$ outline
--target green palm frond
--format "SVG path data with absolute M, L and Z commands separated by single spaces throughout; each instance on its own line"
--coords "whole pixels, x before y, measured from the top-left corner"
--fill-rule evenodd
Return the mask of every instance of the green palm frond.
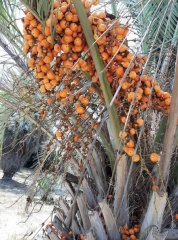
M 161 24 L 161 25 L 161 29 L 160 29 L 157 41 L 157 46 L 159 46 L 162 42 L 165 37 L 165 43 L 171 44 L 173 40 L 175 44 L 178 39 L 177 31 L 178 9 L 178 2 L 176 1 L 156 1 L 148 0 L 150 1 L 145 0 L 140 2 L 139 0 L 127 1 L 129 0 L 122 0 L 122 1 L 130 10 L 132 17 L 136 22 L 136 24 L 138 24 L 137 28 L 137 32 L 141 38 L 144 34 L 151 20 L 155 13 L 156 11 L 156 15 L 155 15 L 153 24 L 150 26 L 149 31 L 149 35 L 146 37 L 145 42 L 143 45 L 143 49 L 145 53 L 147 53 L 149 49 L 151 43 L 154 37 L 157 27 Z M 166 15 L 163 22 L 161 23 L 162 20 L 162 18 L 165 13 L 166 10 Z M 167 27 L 167 23 L 169 24 L 168 29 Z
M 45 1 L 41 0 L 20 0 L 22 4 L 28 8 L 39 21 L 43 24 L 45 24 L 45 22 L 49 15 L 50 11 L 53 7 L 53 4 L 54 0 Z

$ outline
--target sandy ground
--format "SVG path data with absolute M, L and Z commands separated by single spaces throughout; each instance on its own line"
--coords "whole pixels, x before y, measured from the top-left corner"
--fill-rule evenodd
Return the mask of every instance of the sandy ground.
M 39 213 L 35 213 L 31 214 L 29 218 L 27 213 L 25 211 L 26 197 L 27 190 L 31 181 L 30 177 L 25 185 L 24 182 L 26 177 L 30 175 L 32 171 L 23 169 L 22 171 L 17 173 L 13 179 L 15 181 L 7 181 L 0 179 L 0 240 L 30 240 L 35 239 L 35 236 L 40 229 L 42 225 L 45 221 L 50 222 L 52 209 L 53 209 L 53 204 L 44 204 L 40 212 L 38 212 L 40 208 L 42 204 L 37 204 L 33 212 L 37 212 Z M 34 205 L 32 205 L 29 210 L 30 213 Z M 2 178 L 2 171 L 0 171 L 0 178 Z

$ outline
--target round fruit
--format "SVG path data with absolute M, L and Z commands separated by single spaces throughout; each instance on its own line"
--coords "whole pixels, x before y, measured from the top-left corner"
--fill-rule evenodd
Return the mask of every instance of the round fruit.
M 61 138 L 63 134 L 61 131 L 56 131 L 56 137 Z
M 140 161 L 140 157 L 137 153 L 133 158 L 133 161 L 136 162 Z
M 150 156 L 150 160 L 155 163 L 156 162 L 158 162 L 160 157 L 157 153 L 152 153 Z

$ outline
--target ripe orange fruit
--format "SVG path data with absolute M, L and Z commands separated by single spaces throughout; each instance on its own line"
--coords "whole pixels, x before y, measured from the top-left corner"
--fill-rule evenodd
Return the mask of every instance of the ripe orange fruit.
M 151 91 L 151 88 L 147 87 L 144 89 L 144 94 L 146 95 L 150 95 Z
M 122 234 L 122 240 L 127 240 L 128 238 L 129 237 L 125 234 Z
M 78 25 L 75 23 L 71 23 L 69 27 L 72 32 L 77 32 L 78 28 Z
M 39 38 L 38 37 L 40 33 L 39 29 L 37 28 L 33 28 L 33 31 L 32 29 L 31 33 L 35 38 Z
M 136 123 L 139 127 L 142 126 L 143 122 L 143 119 L 142 118 L 138 118 L 136 121 Z
M 135 149 L 133 147 L 129 147 L 131 148 L 125 146 L 124 149 L 124 150 L 127 154 L 128 156 L 132 157 L 134 154 Z
M 58 10 L 56 14 L 58 20 L 62 20 L 63 16 L 64 16 L 63 12 Z
M 139 233 L 140 231 L 140 229 L 139 228 L 134 226 L 134 229 L 135 233 Z
M 141 78 L 142 82 L 144 82 L 148 80 L 148 76 L 146 75 L 142 75 Z
M 130 129 L 130 134 L 133 135 L 136 133 L 135 129 L 133 128 Z
M 122 131 L 119 133 L 119 137 L 122 139 L 125 139 L 127 137 L 127 133 Z
M 135 71 L 131 71 L 129 74 L 129 77 L 133 79 L 137 78 L 136 77 L 136 75 Z
M 79 46 L 83 45 L 82 44 L 82 39 L 78 37 L 76 39 L 75 37 L 74 44 L 74 45 Z
M 30 24 L 33 28 L 37 27 L 38 23 L 36 19 L 32 19 L 30 22 Z
M 159 187 L 157 185 L 153 185 L 152 188 L 153 191 L 155 191 L 159 190 Z
M 66 89 L 61 90 L 60 93 L 59 91 L 60 97 L 65 98 L 67 97 L 68 90 Z
M 64 43 L 68 43 L 66 44 L 73 42 L 73 37 L 70 35 L 64 35 L 62 39 L 63 39 Z
M 142 94 L 138 92 L 136 94 L 136 100 L 138 100 L 138 101 L 142 98 Z
M 51 63 L 53 59 L 53 57 L 46 55 L 44 58 L 44 62 L 47 63 Z
M 87 97 L 83 97 L 81 100 L 82 104 L 85 106 L 87 106 L 89 103 L 89 99 Z
M 61 50 L 61 48 L 59 44 L 55 44 L 54 47 L 55 52 L 59 53 Z
M 169 97 L 164 100 L 164 104 L 167 106 L 170 106 L 171 102 L 171 98 Z
M 34 19 L 34 17 L 32 13 L 30 12 L 29 11 L 26 15 L 26 17 L 29 21 L 30 20 Z
M 33 58 L 29 58 L 27 62 L 28 63 L 28 67 L 33 68 L 34 67 L 35 59 Z
M 94 93 L 95 92 L 95 88 L 91 86 L 89 89 L 90 93 Z
M 133 158 L 133 161 L 136 162 L 140 161 L 140 157 L 137 153 Z
M 66 34 L 64 35 L 70 36 L 74 33 L 73 32 L 69 27 L 67 28 L 66 28 L 64 32 Z
M 123 123 L 127 122 L 126 121 L 126 117 L 125 116 L 121 116 L 123 117 L 120 117 L 120 121 Z
M 134 97 L 135 93 L 133 92 L 129 92 L 127 96 L 128 103 L 129 102 L 131 102 Z
M 64 53 L 68 53 L 70 51 L 70 47 L 69 44 L 63 44 L 61 45 L 61 49 Z
M 47 73 L 50 68 L 50 64 L 48 63 L 45 64 L 41 66 L 41 71 L 45 73 Z
M 63 6 L 60 7 L 60 11 L 63 13 L 65 13 L 67 10 L 67 5 L 64 5 L 60 4 Z M 64 1 L 63 3 L 65 3 Z
M 43 93 L 47 92 L 46 91 L 45 85 L 41 85 L 40 87 L 40 91 Z
M 67 21 L 65 20 L 61 20 L 59 24 L 61 25 L 59 26 L 63 29 L 66 29 L 67 27 Z
M 108 59 L 109 55 L 107 52 L 102 52 L 101 55 L 103 61 L 106 61 Z
M 51 80 L 53 80 L 55 76 L 55 75 L 52 70 L 49 70 L 47 74 L 47 78 Z
M 46 82 L 45 87 L 47 90 L 51 90 L 53 86 L 51 83 L 47 83 Z
M 136 240 L 137 239 L 135 235 L 130 235 L 130 240 Z
M 151 153 L 150 156 L 150 160 L 153 162 L 158 162 L 158 161 L 160 157 L 157 153 Z
M 160 86 L 156 85 L 155 84 L 154 89 L 156 93 L 160 92 L 161 88 L 160 90 Z
M 85 113 L 85 109 L 83 107 L 80 107 L 76 108 L 76 110 L 78 114 L 82 114 Z
M 52 98 L 49 98 L 46 100 L 47 104 L 51 105 L 49 104 L 53 103 L 53 99 Z
M 56 131 L 56 137 L 61 138 L 63 134 L 61 131 Z
M 119 66 L 118 67 L 116 70 L 116 76 L 119 77 L 123 77 L 124 73 L 124 71 L 123 67 Z
M 126 144 L 126 147 L 133 148 L 135 144 L 134 144 L 133 140 L 130 139 Z
M 65 13 L 65 20 L 68 22 L 72 21 L 73 15 L 73 14 L 69 11 Z
M 106 31 L 107 27 L 105 24 L 100 24 L 98 27 L 98 31 L 102 32 Z
M 62 34 L 63 29 L 61 27 L 59 23 L 58 22 L 55 26 L 56 33 L 60 34 L 61 32 Z

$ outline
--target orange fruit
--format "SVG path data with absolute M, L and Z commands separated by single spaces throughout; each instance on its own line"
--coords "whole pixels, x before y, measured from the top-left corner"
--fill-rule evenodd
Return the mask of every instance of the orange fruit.
M 63 134 L 61 131 L 56 131 L 56 137 L 61 138 Z
M 47 74 L 47 78 L 51 80 L 53 80 L 55 76 L 55 75 L 52 70 L 49 70 Z
M 132 157 L 134 155 L 135 149 L 132 147 L 126 147 L 125 145 L 124 150 L 127 154 L 128 156 Z
M 83 45 L 82 44 L 82 39 L 78 37 L 76 39 L 75 37 L 74 44 L 74 45 L 79 46 Z
M 153 162 L 158 162 L 158 161 L 160 157 L 157 153 L 151 153 L 150 156 L 150 160 Z
M 118 66 L 116 70 L 116 76 L 119 77 L 123 77 L 124 73 L 124 71 L 123 67 L 119 66 Z
M 171 102 L 171 98 L 169 97 L 164 100 L 164 104 L 167 106 L 170 106 Z
M 136 133 L 135 129 L 133 128 L 130 129 L 130 134 L 133 135 Z
M 144 89 L 144 94 L 146 95 L 150 95 L 151 91 L 151 88 L 147 87 Z
M 26 17 L 29 21 L 30 20 L 34 19 L 34 17 L 32 13 L 30 12 L 29 11 L 26 15 Z
M 128 103 L 129 102 L 131 102 L 134 97 L 135 93 L 133 92 L 129 92 L 127 96 Z
M 59 53 L 61 50 L 61 48 L 59 44 L 55 44 L 54 47 L 55 52 Z
M 49 98 L 46 100 L 47 104 L 51 105 L 49 104 L 53 103 L 53 99 L 52 98 Z
M 78 107 L 76 110 L 78 114 L 83 114 L 85 111 L 86 110 L 82 107 Z
M 64 53 L 68 53 L 70 51 L 70 47 L 69 44 L 63 44 L 61 45 L 61 49 Z
M 43 93 L 47 92 L 46 91 L 45 85 L 41 85 L 40 87 L 40 91 Z
M 159 187 L 157 185 L 153 185 L 152 188 L 153 191 L 155 191 L 159 190 Z
M 133 148 L 135 144 L 134 144 L 133 140 L 130 139 L 126 144 L 126 148 L 127 147 Z
M 137 78 L 136 77 L 136 75 L 135 71 L 131 71 L 129 74 L 129 77 L 133 79 Z
M 139 127 L 142 126 L 143 122 L 143 119 L 142 118 L 138 118 L 136 121 L 136 123 Z
M 140 157 L 137 153 L 133 158 L 133 161 L 136 162 L 140 161 Z
M 33 31 L 32 29 L 31 33 L 35 38 L 39 38 L 38 37 L 40 33 L 39 29 L 37 28 L 33 28 Z

